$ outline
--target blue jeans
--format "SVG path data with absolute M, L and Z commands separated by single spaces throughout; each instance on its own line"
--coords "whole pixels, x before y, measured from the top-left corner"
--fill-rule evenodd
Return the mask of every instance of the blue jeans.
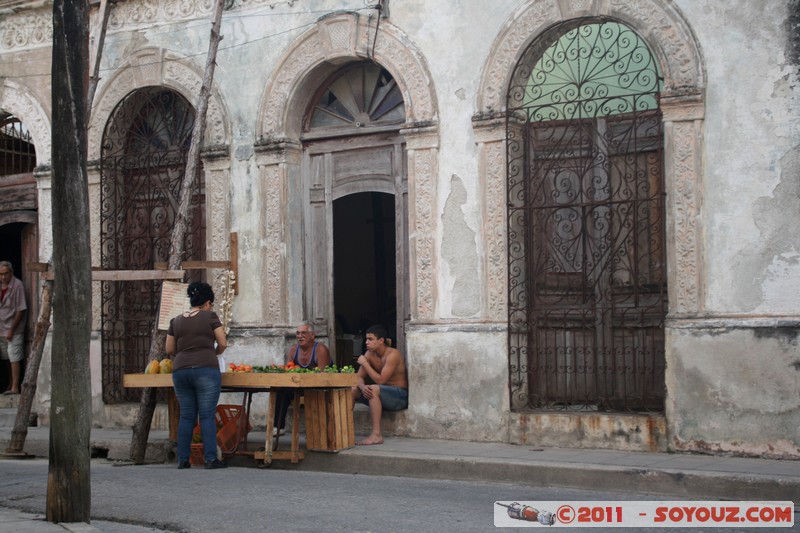
M 403 410 L 408 408 L 408 390 L 397 386 L 379 385 L 380 389 L 380 398 L 383 409 L 387 411 L 396 411 Z M 363 396 L 360 396 L 356 401 L 369 406 L 369 400 Z
M 180 406 L 180 416 L 178 428 L 178 438 L 177 449 L 179 462 L 188 461 L 190 457 L 193 431 L 199 414 L 205 461 L 212 461 L 217 458 L 216 449 L 217 443 L 216 436 L 217 432 L 215 416 L 216 407 L 219 399 L 221 386 L 221 375 L 218 368 L 203 367 L 205 368 L 184 368 L 173 372 L 173 383 L 176 396 Z

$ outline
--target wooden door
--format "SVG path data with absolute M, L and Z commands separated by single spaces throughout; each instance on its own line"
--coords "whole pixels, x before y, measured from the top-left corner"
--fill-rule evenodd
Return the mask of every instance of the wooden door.
M 307 143 L 304 153 L 304 174 L 308 176 L 307 224 L 305 238 L 306 274 L 305 309 L 308 319 L 313 320 L 321 332 L 325 332 L 332 352 L 336 358 L 337 316 L 334 294 L 337 281 L 334 270 L 334 229 L 333 202 L 341 198 L 364 193 L 382 193 L 394 196 L 394 208 L 392 212 L 394 271 L 385 273 L 394 279 L 375 290 L 383 290 L 392 285 L 392 323 L 384 324 L 394 335 L 398 348 L 402 351 L 405 346 L 404 326 L 408 317 L 407 194 L 404 147 L 397 133 Z M 350 364 L 345 356 L 339 364 Z M 340 320 L 338 326 L 341 334 L 342 324 Z
M 38 226 L 35 224 L 28 224 L 21 230 L 21 273 L 25 289 L 25 295 L 28 308 L 26 322 L 26 356 L 30 353 L 29 349 L 34 337 L 35 325 L 38 318 L 39 310 L 39 297 L 40 293 L 38 273 L 27 270 L 27 264 L 38 262 Z

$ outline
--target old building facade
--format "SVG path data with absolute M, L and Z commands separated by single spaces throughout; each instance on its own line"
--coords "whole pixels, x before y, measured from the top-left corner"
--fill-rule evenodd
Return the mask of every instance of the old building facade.
M 368 324 L 383 323 L 408 360 L 410 408 L 397 419 L 396 433 L 419 437 L 638 450 L 672 450 L 800 458 L 799 243 L 792 226 L 800 219 L 797 12 L 796 2 L 615 0 L 384 1 L 374 5 L 336 0 L 232 0 L 225 10 L 186 259 L 228 260 L 234 233 L 239 290 L 233 309 L 228 360 L 254 364 L 278 363 L 299 321 L 312 322 L 341 365 L 353 360 Z M 147 269 L 164 260 L 208 44 L 210 1 L 127 0 L 113 3 L 89 127 L 92 264 L 105 269 Z M 35 274 L 24 270 L 26 260 L 48 261 L 51 253 L 50 80 L 51 3 L 0 0 L 0 106 L 6 167 L 0 181 L 0 224 L 4 254 L 11 254 L 35 296 Z M 157 306 L 157 282 L 96 282 L 92 349 L 93 411 L 96 425 L 129 425 L 136 399 L 121 387 L 121 374 L 144 368 L 145 344 Z M 43 365 L 36 409 L 47 419 L 49 368 Z M 221 287 L 223 270 L 191 271 Z M 8 167 L 19 142 L 28 147 L 26 160 Z

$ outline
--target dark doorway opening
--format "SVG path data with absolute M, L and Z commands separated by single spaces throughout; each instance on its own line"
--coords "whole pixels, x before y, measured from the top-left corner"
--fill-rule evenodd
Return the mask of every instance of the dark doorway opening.
M 0 260 L 8 261 L 12 264 L 15 276 L 21 279 L 21 274 L 23 270 L 22 257 L 22 239 L 21 232 L 26 223 L 13 223 L 0 226 L 0 242 L 2 242 L 2 247 L 0 250 Z
M 363 192 L 342 197 L 333 202 L 333 233 L 334 309 L 336 321 L 337 365 L 353 364 L 356 356 L 364 351 L 364 332 L 371 325 L 380 324 L 386 327 L 391 339 L 397 342 L 396 320 L 397 316 L 395 202 L 392 194 L 373 192 Z
M 0 226 L 0 242 L 2 246 L 0 250 L 0 260 L 11 262 L 15 276 L 25 282 L 23 278 L 22 239 L 22 233 L 25 223 L 11 223 Z M 10 367 L 8 361 L 4 361 L 0 367 L 0 390 L 6 390 L 9 386 L 11 380 L 10 371 Z M 24 379 L 25 360 L 22 361 L 20 380 Z M 26 299 L 29 309 L 31 305 L 30 296 L 26 293 Z

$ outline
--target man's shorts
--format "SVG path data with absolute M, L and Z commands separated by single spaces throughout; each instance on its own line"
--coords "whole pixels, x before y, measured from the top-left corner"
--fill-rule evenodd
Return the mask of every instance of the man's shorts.
M 407 409 L 408 405 L 408 390 L 397 386 L 379 385 L 380 389 L 380 397 L 383 408 L 388 411 L 395 411 Z M 357 401 L 366 405 L 369 405 L 369 400 L 362 395 Z
M 8 360 L 11 362 L 19 362 L 23 360 L 24 356 L 23 335 L 19 333 L 14 335 L 10 344 L 4 337 L 0 337 L 0 360 Z

